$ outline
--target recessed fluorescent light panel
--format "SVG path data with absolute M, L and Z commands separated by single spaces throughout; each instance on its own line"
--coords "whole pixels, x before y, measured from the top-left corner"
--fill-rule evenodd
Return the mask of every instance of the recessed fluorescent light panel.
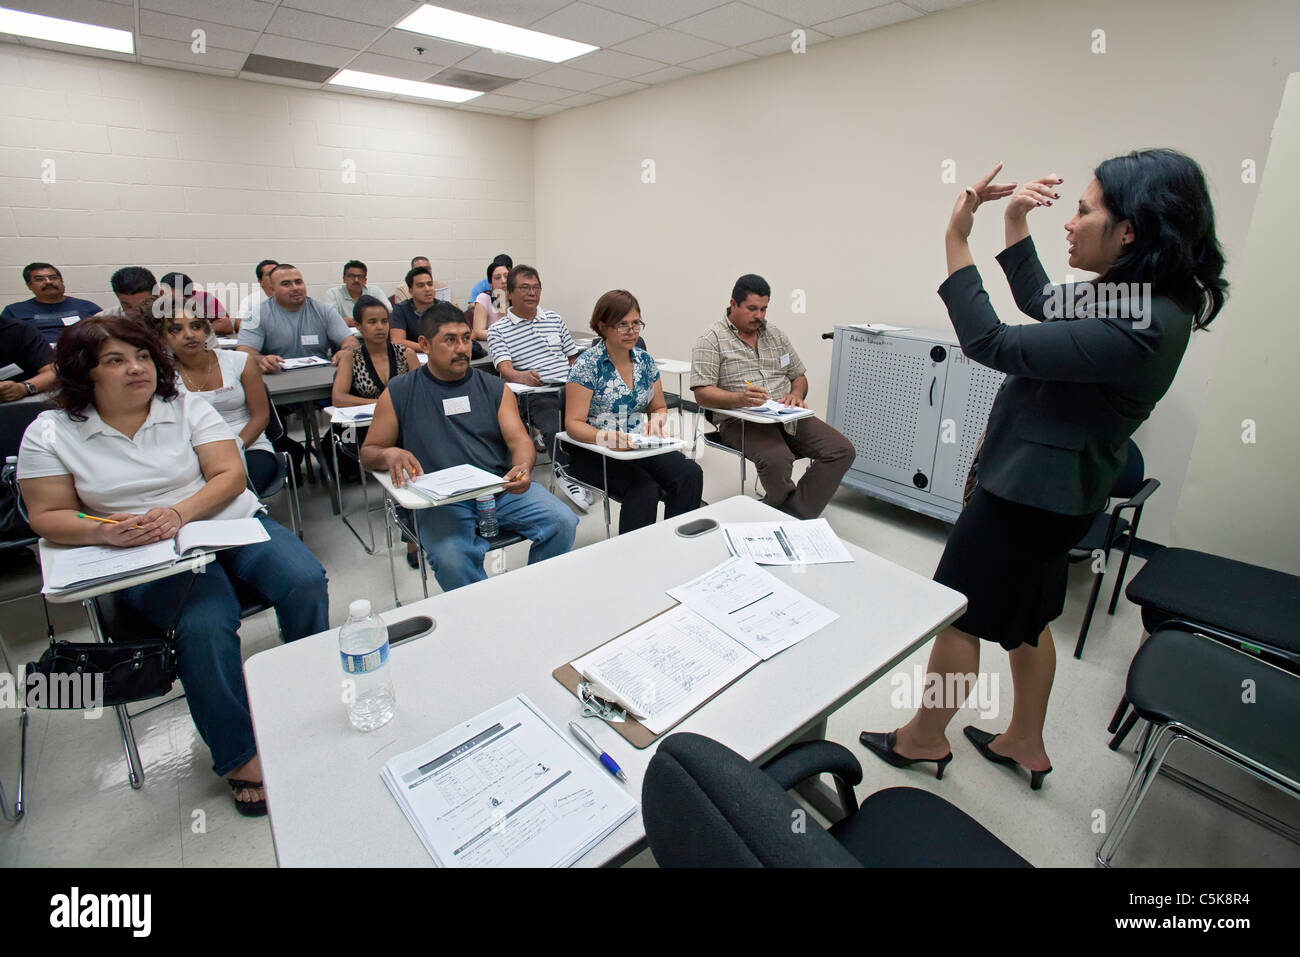
M 134 42 L 132 32 L 4 8 L 0 8 L 0 33 L 78 46 L 88 47 L 126 54 L 134 54 Z
M 597 50 L 598 47 L 426 4 L 395 25 L 398 29 L 514 55 L 557 63 Z
M 456 88 L 437 84 L 403 79 L 351 70 L 342 70 L 330 80 L 329 84 L 414 97 L 460 103 L 482 96 L 481 92 Z

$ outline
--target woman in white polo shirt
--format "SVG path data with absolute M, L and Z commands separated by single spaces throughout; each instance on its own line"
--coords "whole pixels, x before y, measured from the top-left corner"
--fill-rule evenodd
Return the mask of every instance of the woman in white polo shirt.
M 177 390 L 173 364 L 155 337 L 142 324 L 119 318 L 93 318 L 69 328 L 57 345 L 55 401 L 60 409 L 41 413 L 26 431 L 19 452 L 18 475 L 34 531 L 59 544 L 127 547 L 154 543 L 174 536 L 190 520 L 258 517 L 270 536 L 269 541 L 223 550 L 186 591 L 169 578 L 127 589 L 118 596 L 163 631 L 176 619 L 177 664 L 195 724 L 213 754 L 215 773 L 227 776 L 241 815 L 265 814 L 264 793 L 243 678 L 238 633 L 240 606 L 231 581 L 239 582 L 274 605 L 286 641 L 328 629 L 328 603 L 324 569 L 295 535 L 264 515 L 255 495 L 245 487 L 245 470 L 230 429 L 207 402 Z M 80 512 L 112 519 L 114 525 L 77 517 Z

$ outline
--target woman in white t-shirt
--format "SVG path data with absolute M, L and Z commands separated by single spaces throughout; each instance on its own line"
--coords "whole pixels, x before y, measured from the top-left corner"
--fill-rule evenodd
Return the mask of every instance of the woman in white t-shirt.
M 55 402 L 60 408 L 40 414 L 23 434 L 17 470 L 32 529 L 56 544 L 125 547 L 151 544 L 174 537 L 184 523 L 196 520 L 259 517 L 269 540 L 219 551 L 203 573 L 183 582 L 175 576 L 121 590 L 116 596 L 164 632 L 175 619 L 177 663 L 195 725 L 213 754 L 215 772 L 228 778 L 239 813 L 250 816 L 265 814 L 265 798 L 243 677 L 238 633 L 240 606 L 233 583 L 274 605 L 285 640 L 294 640 L 329 628 L 325 573 L 319 562 L 296 536 L 263 514 L 256 496 L 246 488 L 244 468 L 231 430 L 207 402 L 177 390 L 172 362 L 148 328 L 129 319 L 96 317 L 68 328 L 57 345 Z
M 505 290 L 510 269 L 504 265 L 493 264 L 488 266 L 487 275 L 490 286 L 489 290 L 480 294 L 475 298 L 472 334 L 474 340 L 486 342 L 488 328 L 505 314 L 507 307 Z
M 210 348 L 212 328 L 209 320 L 197 315 L 189 306 L 177 309 L 174 316 L 150 316 L 150 324 L 160 340 L 173 354 L 177 372 L 177 384 L 181 391 L 197 395 L 208 401 L 230 427 L 243 454 L 249 478 L 255 491 L 266 488 L 278 472 L 274 449 L 264 433 L 269 417 L 269 401 L 258 365 L 247 361 L 248 353 Z

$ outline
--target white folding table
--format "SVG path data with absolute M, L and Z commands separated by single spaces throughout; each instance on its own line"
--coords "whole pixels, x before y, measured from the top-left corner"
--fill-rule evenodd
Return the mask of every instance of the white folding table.
M 521 692 L 559 725 L 577 719 L 625 770 L 628 792 L 639 801 L 644 773 L 656 746 L 639 751 L 601 721 L 581 718 L 581 703 L 551 676 L 554 669 L 674 604 L 664 590 L 694 578 L 727 558 L 726 545 L 715 531 L 689 540 L 674 534 L 676 526 L 705 516 L 725 523 L 782 520 L 788 516 L 741 496 L 382 615 L 389 623 L 422 613 L 438 617 L 437 631 L 391 650 L 398 714 L 387 726 L 367 735 L 351 728 L 343 701 L 336 629 L 259 653 L 246 662 L 246 679 L 263 770 L 275 850 L 280 866 L 432 866 L 431 858 L 379 777 L 386 760 Z M 824 734 L 826 717 L 892 668 L 965 610 L 964 596 L 850 544 L 855 563 L 767 569 L 840 615 L 838 620 L 795 646 L 758 665 L 673 729 L 711 736 L 752 760 L 767 759 L 798 738 Z M 644 848 L 644 829 L 639 811 L 578 861 L 583 867 L 622 863 Z

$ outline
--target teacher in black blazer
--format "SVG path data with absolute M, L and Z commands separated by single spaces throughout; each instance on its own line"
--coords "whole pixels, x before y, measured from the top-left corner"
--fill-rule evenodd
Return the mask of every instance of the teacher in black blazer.
M 1055 651 L 1049 625 L 1064 609 L 1068 551 L 1088 530 L 1124 464 L 1126 442 L 1169 389 L 1193 329 L 1206 327 L 1222 308 L 1228 283 L 1221 278 L 1224 263 L 1204 175 L 1195 162 L 1174 150 L 1153 148 L 1109 159 L 1097 166 L 1066 229 L 1070 267 L 1099 274 L 1096 279 L 1064 286 L 1051 286 L 1028 233 L 1027 214 L 1058 201 L 1061 179 L 1053 175 L 1020 185 L 991 183 L 1002 164 L 958 198 L 946 234 L 948 278 L 939 289 L 965 355 L 1007 375 L 990 413 L 978 464 L 976 488 L 952 531 L 933 579 L 967 596 L 965 614 L 938 635 L 931 653 L 922 706 L 904 726 L 892 732 L 862 732 L 862 744 L 895 767 L 934 761 L 940 778 L 952 755 L 945 729 L 969 693 L 979 669 L 979 639 L 997 642 L 1009 651 L 1014 694 L 1012 716 L 1004 732 L 994 735 L 970 725 L 964 734 L 987 760 L 1026 768 L 1035 791 L 1052 768 L 1042 735 L 1055 669 Z M 1019 309 L 1040 324 L 1007 325 L 998 321 L 967 246 L 975 212 L 982 203 L 1011 196 L 1005 212 L 1006 249 L 998 256 Z

